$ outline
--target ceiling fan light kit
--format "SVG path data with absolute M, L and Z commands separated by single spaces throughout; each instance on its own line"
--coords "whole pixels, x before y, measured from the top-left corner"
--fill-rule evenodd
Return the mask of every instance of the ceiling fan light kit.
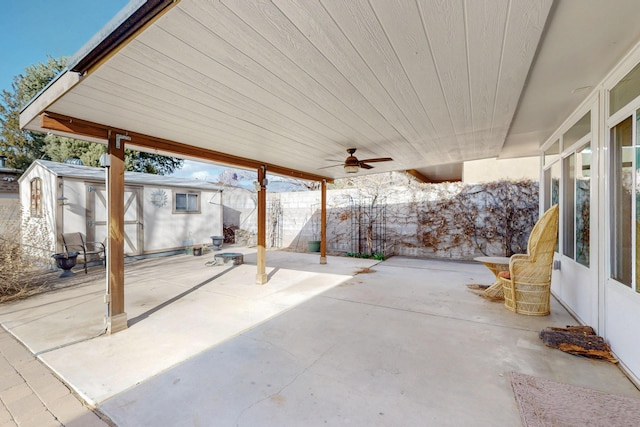
M 366 162 L 381 162 L 392 161 L 393 159 L 388 157 L 384 158 L 376 158 L 360 160 L 356 157 L 354 155 L 356 148 L 350 148 L 346 150 L 349 155 L 344 162 L 339 165 L 328 166 L 320 169 L 329 168 L 342 165 L 346 173 L 357 173 L 361 168 L 366 169 L 372 169 L 373 167 Z
M 354 156 L 355 148 L 349 148 L 351 149 L 347 149 L 347 151 L 349 155 L 346 159 L 344 165 L 344 171 L 347 173 L 356 173 L 359 171 L 360 163 L 358 159 Z

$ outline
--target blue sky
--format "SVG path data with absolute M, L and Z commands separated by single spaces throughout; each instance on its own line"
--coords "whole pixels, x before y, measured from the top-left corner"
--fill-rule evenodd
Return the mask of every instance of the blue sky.
M 46 61 L 48 55 L 53 57 L 72 56 L 118 12 L 127 4 L 129 0 L 0 0 L 0 26 L 2 33 L 0 40 L 0 90 L 10 90 L 14 76 L 24 73 L 25 68 L 33 64 Z
M 64 56 L 72 56 L 121 10 L 128 4 L 128 0 L 0 0 L 0 27 L 2 31 L 0 38 L 0 90 L 12 91 L 13 78 L 22 73 L 30 65 L 46 61 L 48 56 L 56 58 Z M 185 160 L 185 166 L 173 176 L 215 181 L 224 168 Z

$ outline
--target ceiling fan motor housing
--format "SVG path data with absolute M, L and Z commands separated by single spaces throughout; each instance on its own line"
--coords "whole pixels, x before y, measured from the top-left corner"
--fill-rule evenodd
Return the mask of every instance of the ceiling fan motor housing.
M 344 165 L 347 166 L 359 166 L 359 160 L 354 156 L 350 156 L 346 158 Z

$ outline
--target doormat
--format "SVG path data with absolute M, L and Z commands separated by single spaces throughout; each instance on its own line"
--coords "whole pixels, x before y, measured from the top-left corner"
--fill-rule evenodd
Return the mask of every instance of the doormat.
M 640 426 L 640 399 L 623 396 L 538 378 L 515 372 L 511 372 L 511 382 L 524 427 L 573 427 L 577 426 L 608 427 L 635 427 Z

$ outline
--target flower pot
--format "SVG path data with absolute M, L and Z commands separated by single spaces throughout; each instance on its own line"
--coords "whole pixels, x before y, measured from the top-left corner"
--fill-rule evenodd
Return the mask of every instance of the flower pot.
M 316 240 L 312 240 L 308 241 L 308 251 L 311 252 L 320 252 L 321 242 L 322 241 Z
M 220 250 L 222 245 L 224 241 L 224 237 L 222 236 L 210 236 L 212 240 L 213 248 L 215 250 Z
M 63 273 L 58 277 L 70 277 L 76 274 L 70 270 L 76 265 L 78 253 L 80 252 L 72 252 L 58 253 L 51 255 L 56 261 L 57 266 L 63 270 Z

